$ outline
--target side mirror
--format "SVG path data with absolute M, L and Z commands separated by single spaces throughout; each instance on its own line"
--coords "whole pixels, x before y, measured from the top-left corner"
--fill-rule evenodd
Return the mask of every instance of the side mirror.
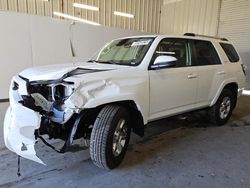
M 151 65 L 151 69 L 155 69 L 154 70 L 158 69 L 171 67 L 175 67 L 176 65 L 177 58 L 176 58 L 172 56 L 169 56 L 166 55 L 162 56 L 158 56 L 155 60 L 153 65 Z

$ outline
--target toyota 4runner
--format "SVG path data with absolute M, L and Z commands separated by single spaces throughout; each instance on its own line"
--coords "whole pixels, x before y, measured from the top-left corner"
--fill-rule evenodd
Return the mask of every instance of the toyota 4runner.
M 39 138 L 48 145 L 54 148 L 43 139 L 42 135 L 48 135 L 50 139 L 61 139 L 66 142 L 59 152 L 66 152 L 75 139 L 83 138 L 89 140 L 90 154 L 92 160 L 97 166 L 107 169 L 112 169 L 118 166 L 124 158 L 129 142 L 131 131 L 140 136 L 144 136 L 144 126 L 152 121 L 179 114 L 200 109 L 207 109 L 211 122 L 218 125 L 223 125 L 228 121 L 236 105 L 237 99 L 244 89 L 245 78 L 243 64 L 238 54 L 231 43 L 226 39 L 202 36 L 189 33 L 182 36 L 140 36 L 124 38 L 112 41 L 103 47 L 97 55 L 87 62 L 83 63 L 46 66 L 27 69 L 12 78 L 9 95 L 10 105 L 7 111 L 4 122 L 4 138 L 6 147 L 20 156 L 44 164 L 41 159 L 37 157 L 34 146 Z

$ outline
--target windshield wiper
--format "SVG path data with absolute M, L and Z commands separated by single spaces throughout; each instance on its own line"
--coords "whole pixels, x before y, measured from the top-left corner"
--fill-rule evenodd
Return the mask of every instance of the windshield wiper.
M 110 64 L 115 64 L 113 65 L 117 64 L 115 61 L 99 61 L 99 63 Z
M 86 62 L 91 63 L 97 63 L 110 64 L 119 64 L 117 62 L 113 61 L 103 61 L 93 60 L 93 59 Z
M 98 61 L 91 59 L 92 60 L 88 60 L 87 63 L 98 63 Z
M 133 66 L 138 65 L 136 64 L 139 62 L 133 61 L 137 59 L 134 59 L 129 62 L 126 62 L 126 63 L 121 60 L 119 61 L 101 61 L 90 59 L 92 60 L 86 61 L 89 63 L 96 63 L 103 64 L 101 63 L 106 64 L 120 65 L 127 66 Z

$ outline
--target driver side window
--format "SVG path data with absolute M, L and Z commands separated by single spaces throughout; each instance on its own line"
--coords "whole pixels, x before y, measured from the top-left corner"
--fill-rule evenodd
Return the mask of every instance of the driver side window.
M 163 39 L 159 44 L 153 56 L 152 61 L 151 63 L 153 64 L 155 60 L 158 56 L 164 56 L 164 55 L 168 56 L 172 56 L 176 58 L 177 59 L 175 68 L 176 67 L 182 67 L 189 66 L 188 53 L 188 45 L 187 40 L 183 39 L 169 38 L 165 39 Z

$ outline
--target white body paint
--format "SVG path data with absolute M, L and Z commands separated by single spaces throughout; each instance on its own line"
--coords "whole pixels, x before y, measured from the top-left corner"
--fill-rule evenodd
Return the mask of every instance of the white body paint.
M 44 164 L 36 155 L 34 145 L 36 141 L 34 131 L 40 127 L 41 115 L 18 102 L 22 100 L 22 95 L 29 95 L 27 90 L 26 83 L 21 77 L 28 79 L 29 82 L 38 81 L 54 80 L 59 79 L 64 75 L 77 68 L 82 68 L 90 70 L 102 70 L 102 71 L 71 76 L 64 79 L 65 81 L 74 83 L 68 91 L 69 97 L 64 104 L 64 123 L 75 113 L 78 113 L 84 109 L 94 108 L 104 104 L 128 100 L 134 101 L 143 118 L 144 124 L 157 119 L 198 109 L 211 106 L 215 103 L 225 85 L 229 83 L 237 83 L 239 88 L 239 96 L 244 88 L 245 78 L 241 68 L 241 62 L 230 64 L 223 50 L 219 45 L 219 40 L 213 39 L 209 39 L 215 47 L 220 57 L 222 65 L 185 67 L 181 68 L 171 68 L 156 70 L 148 70 L 151 59 L 160 41 L 164 38 L 171 38 L 171 36 L 151 36 L 156 38 L 139 66 L 128 66 L 92 63 L 80 63 L 73 65 L 55 65 L 28 69 L 13 78 L 10 88 L 10 106 L 6 113 L 4 124 L 4 139 L 7 148 L 25 158 Z M 37 105 L 47 111 L 50 107 L 50 103 L 37 94 L 31 97 L 34 97 Z M 12 90 L 15 81 L 19 86 L 18 90 Z M 188 79 L 189 75 L 193 75 L 195 79 Z M 192 37 L 177 37 L 182 38 L 195 39 Z M 205 38 L 197 38 L 201 40 L 208 40 Z M 140 45 L 140 43 L 134 43 L 133 45 Z M 25 150 L 21 148 L 25 145 Z

